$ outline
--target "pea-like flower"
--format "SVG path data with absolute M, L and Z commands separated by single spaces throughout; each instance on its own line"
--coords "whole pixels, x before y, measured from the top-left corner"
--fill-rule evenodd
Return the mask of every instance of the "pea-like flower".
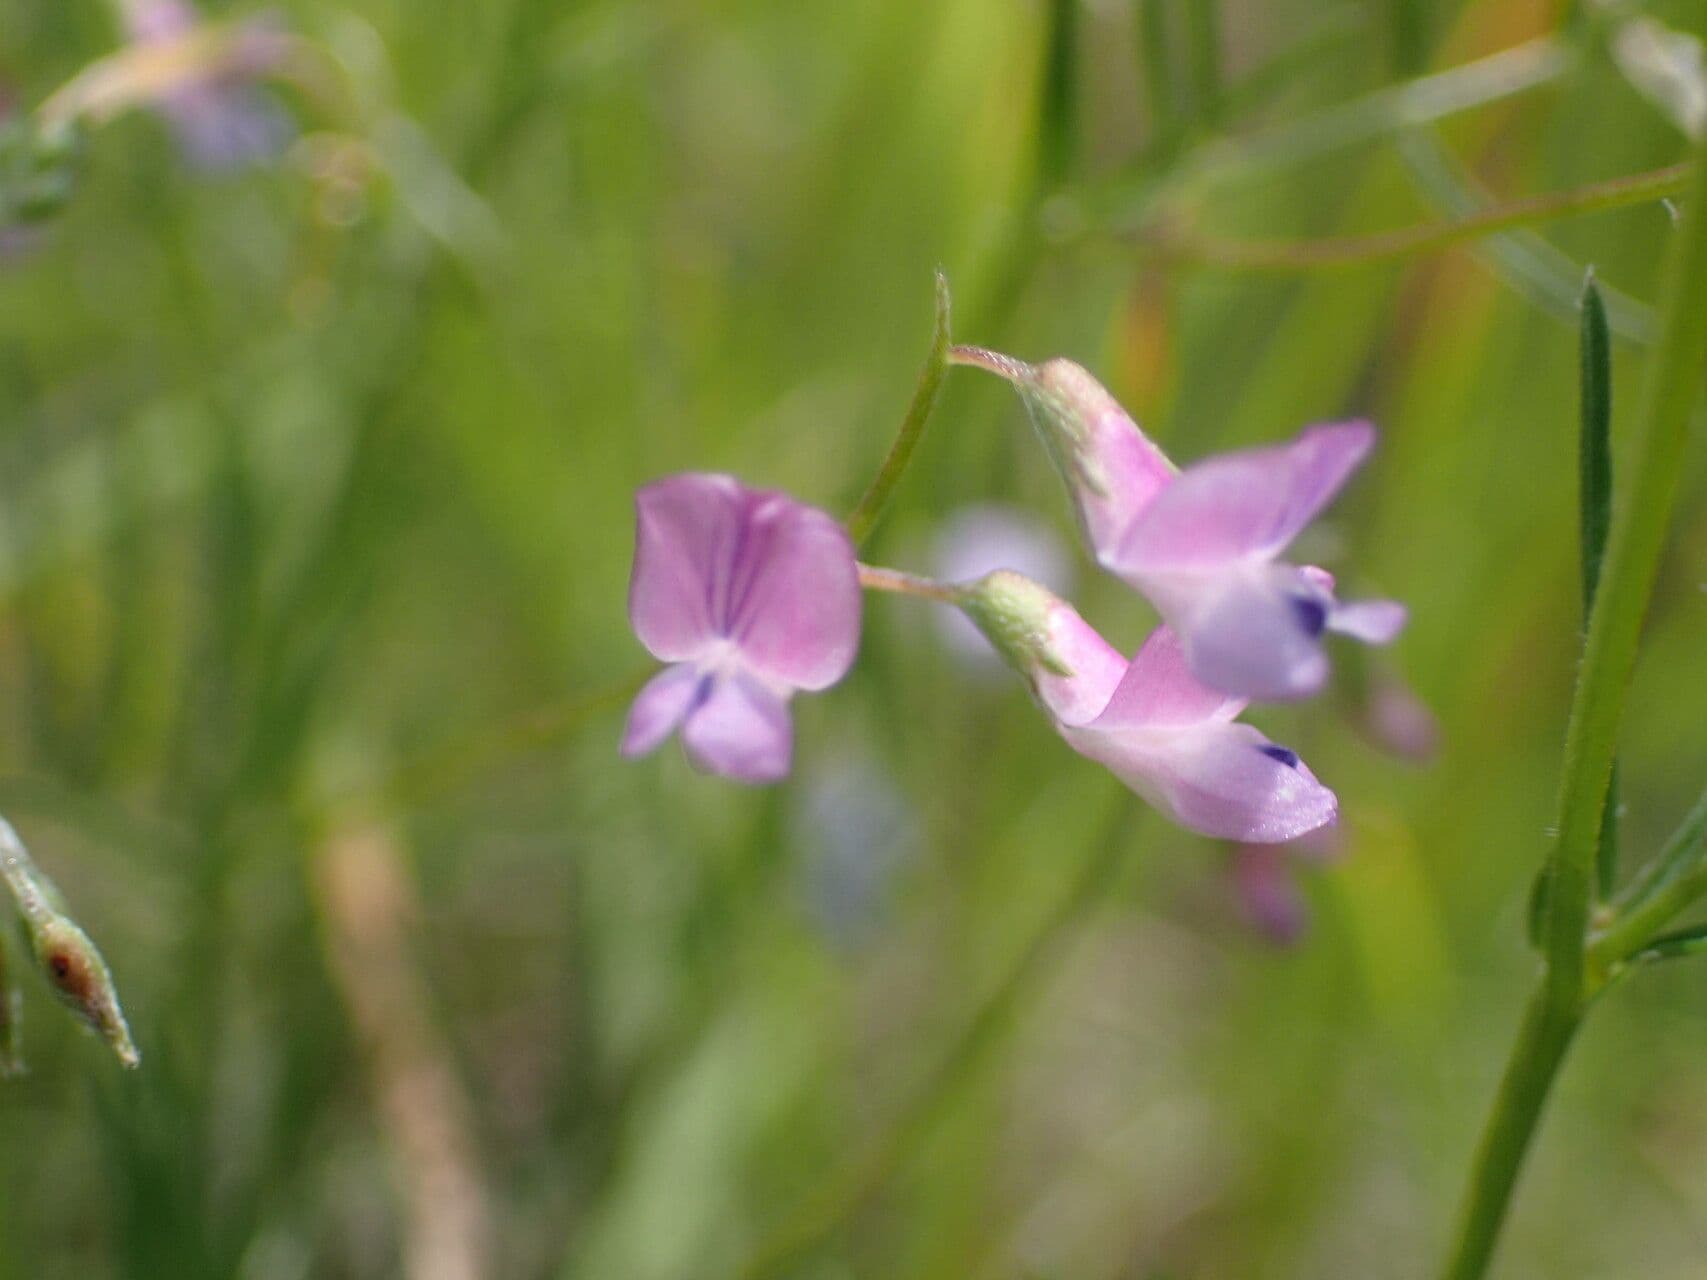
M 1120 780 L 1185 828 L 1216 837 L 1261 844 L 1290 840 L 1335 820 L 1338 801 L 1291 750 L 1273 743 L 1252 726 L 1236 721 L 1247 700 L 1205 686 L 1190 671 L 1179 635 L 1166 626 L 1157 629 L 1129 662 L 1072 608 L 1032 580 L 1004 570 L 960 590 L 957 602 L 1028 681 L 1062 737 L 1079 753 L 1108 767 Z
M 1388 601 L 1341 603 L 1325 570 L 1280 561 L 1280 554 L 1333 497 L 1368 454 L 1376 434 L 1367 422 L 1349 422 L 1308 428 L 1290 443 L 1217 455 L 1182 470 L 1176 468 L 1107 392 L 1080 366 L 1058 358 L 1036 367 L 976 348 L 955 348 L 956 360 L 998 373 L 1016 386 L 1070 491 L 1082 531 L 1099 564 L 1145 594 L 1180 638 L 1188 665 L 1199 680 L 1217 689 L 1259 700 L 1294 700 L 1320 691 L 1329 671 L 1321 637 L 1331 630 L 1377 645 L 1393 640 L 1405 622 L 1404 606 Z
M 789 773 L 793 732 L 787 703 L 796 690 L 819 691 L 842 679 L 858 647 L 861 601 L 854 550 L 844 528 L 828 515 L 781 493 L 747 488 L 728 475 L 693 473 L 667 477 L 643 488 L 637 495 L 637 538 L 629 601 L 630 621 L 644 646 L 667 666 L 642 689 L 631 708 L 620 750 L 629 758 L 650 752 L 679 727 L 688 759 L 701 769 L 749 783 L 773 782 Z

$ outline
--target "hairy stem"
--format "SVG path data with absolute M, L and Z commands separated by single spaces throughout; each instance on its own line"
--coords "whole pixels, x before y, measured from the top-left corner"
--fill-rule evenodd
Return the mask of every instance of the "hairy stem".
M 905 572 L 860 563 L 857 567 L 860 585 L 865 589 L 912 596 L 949 604 L 959 604 L 963 593 L 959 587 Z

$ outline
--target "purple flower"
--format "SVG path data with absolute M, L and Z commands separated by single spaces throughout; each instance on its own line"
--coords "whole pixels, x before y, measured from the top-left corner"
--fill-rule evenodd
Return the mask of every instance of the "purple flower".
M 821 690 L 837 682 L 850 667 L 858 645 L 861 599 L 854 550 L 843 528 L 828 515 L 780 493 L 748 489 L 730 476 L 696 473 L 667 477 L 643 488 L 637 496 L 637 539 L 629 602 L 630 620 L 643 645 L 667 666 L 642 689 L 631 709 L 620 750 L 630 758 L 650 752 L 679 727 L 690 761 L 708 771 L 754 784 L 775 781 L 789 773 L 793 735 L 787 704 L 795 690 Z
M 957 358 L 1006 376 L 1017 387 L 1073 496 L 1081 528 L 1099 564 L 1143 593 L 1180 637 L 1190 669 L 1205 684 L 1253 699 L 1292 700 L 1320 691 L 1329 670 L 1321 639 L 1330 630 L 1378 645 L 1394 638 L 1405 622 L 1404 606 L 1388 601 L 1341 603 L 1325 570 L 1281 562 L 1279 555 L 1337 493 L 1374 444 L 1374 429 L 1363 421 L 1312 427 L 1287 444 L 1223 454 L 1178 471 L 1101 386 L 1078 365 L 1059 359 L 1034 367 L 991 353 L 962 348 Z
M 153 104 L 168 123 L 187 160 L 198 169 L 227 170 L 273 158 L 290 138 L 291 125 L 277 103 L 257 90 L 252 80 L 272 70 L 283 55 L 278 31 L 272 22 L 262 17 L 233 29 L 225 41 L 208 45 L 203 57 L 186 59 L 184 73 L 159 87 Z M 164 46 L 187 40 L 198 30 L 201 20 L 195 9 L 183 0 L 126 0 L 121 11 L 130 39 L 136 47 Z
M 1010 662 L 1025 675 L 1063 738 L 1079 753 L 1108 767 L 1120 780 L 1185 828 L 1212 836 L 1255 843 L 1288 841 L 1335 820 L 1338 802 L 1293 752 L 1270 741 L 1252 726 L 1235 721 L 1247 702 L 1207 687 L 1191 674 L 1179 636 L 1166 626 L 1155 630 L 1130 663 L 1073 610 L 1038 584 L 1013 573 L 998 572 L 965 589 L 962 606 Z

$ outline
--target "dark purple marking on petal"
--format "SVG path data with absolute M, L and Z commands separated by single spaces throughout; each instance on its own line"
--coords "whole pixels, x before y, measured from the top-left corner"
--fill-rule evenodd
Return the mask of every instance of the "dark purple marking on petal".
M 1312 639 L 1321 636 L 1326 628 L 1329 615 L 1328 605 L 1311 596 L 1293 595 L 1290 599 L 1291 606 L 1299 624 Z
M 1257 748 L 1261 753 L 1288 768 L 1297 769 L 1301 760 L 1298 754 L 1287 748 L 1271 743 L 1264 743 Z

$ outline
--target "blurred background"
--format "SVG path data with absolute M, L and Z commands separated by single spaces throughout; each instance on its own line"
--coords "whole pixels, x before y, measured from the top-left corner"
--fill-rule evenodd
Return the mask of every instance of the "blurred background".
M 1401 257 L 1308 270 L 1247 270 L 1229 244 L 1358 236 L 1679 162 L 1706 113 L 1694 0 L 1620 6 L 1548 0 L 501 0 L 480 6 L 317 0 L 205 10 L 217 29 L 160 0 L 0 0 L 0 98 L 20 120 L 93 62 L 119 54 L 61 190 L 0 235 L 0 804 L 112 962 L 145 1062 L 124 1074 L 12 953 L 29 1074 L 0 1083 L 0 1278 L 562 1279 L 1419 1277 L 1438 1264 L 1471 1149 L 1534 971 L 1523 906 L 1547 839 L 1579 624 L 1575 526 L 1576 298 L 1590 264 L 1611 298 L 1619 415 L 1634 389 L 1671 216 L 1658 200 Z M 759 791 L 695 775 L 673 745 L 637 764 L 615 755 L 624 703 L 649 666 L 624 614 L 635 487 L 677 469 L 727 470 L 843 514 L 863 490 L 903 414 L 929 340 L 935 267 L 954 287 L 957 339 L 1090 366 L 1177 458 L 1288 436 L 1308 422 L 1366 414 L 1383 429 L 1379 454 L 1302 548 L 1356 593 L 1405 598 L 1414 621 L 1391 651 L 1338 651 L 1331 696 L 1257 719 L 1340 793 L 1344 819 L 1330 848 L 1241 852 L 1171 829 L 1055 738 L 1018 683 L 915 600 L 869 597 L 861 661 L 835 691 L 798 701 L 795 776 Z M 1698 1277 L 1707 1236 L 1707 976 L 1681 964 L 1640 977 L 1587 1026 L 1520 1191 L 1500 1276 Z M 957 371 L 867 558 L 921 572 L 1022 555 L 1128 649 L 1153 619 L 1083 561 L 1055 477 L 1006 387 Z M 1628 850 L 1652 850 L 1707 775 L 1707 493 L 1695 451 L 1639 670 L 1623 757 Z

